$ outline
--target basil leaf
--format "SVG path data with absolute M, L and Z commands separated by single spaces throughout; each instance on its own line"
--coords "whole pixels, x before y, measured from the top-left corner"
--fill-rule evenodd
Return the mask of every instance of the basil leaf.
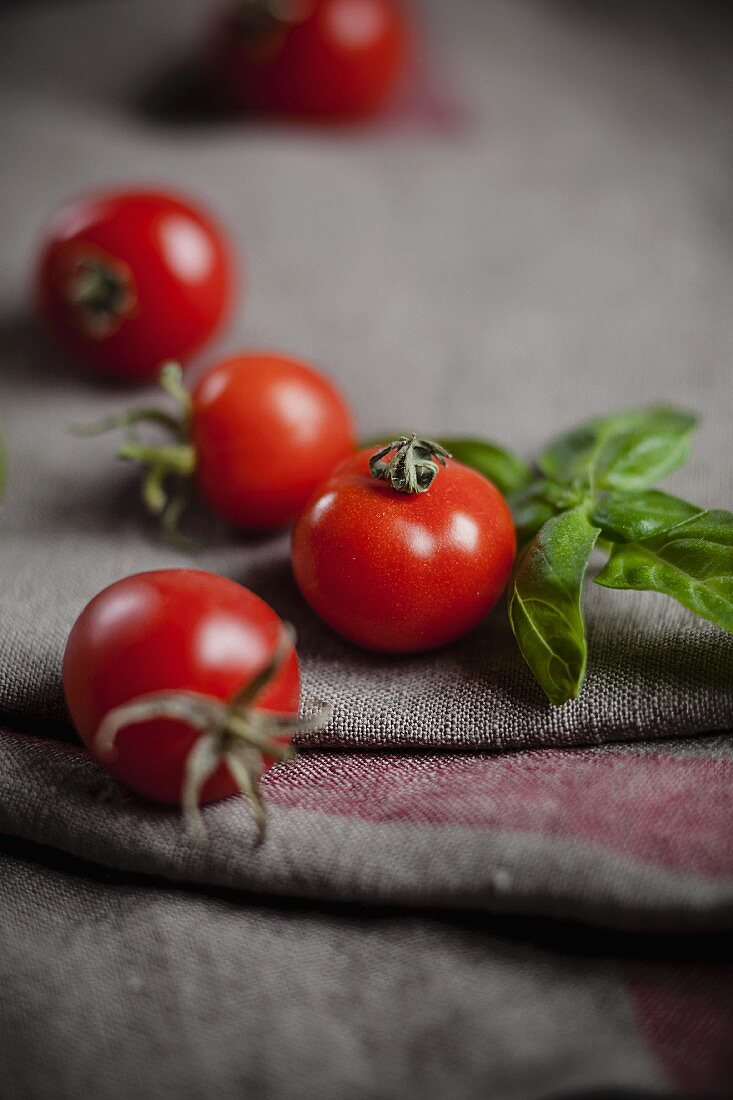
M 439 442 L 451 453 L 454 459 L 477 470 L 491 481 L 504 496 L 529 483 L 533 476 L 531 468 L 514 454 L 495 444 L 485 440 L 474 438 L 459 438 L 445 439 L 441 438 Z
M 543 480 L 536 480 L 508 495 L 508 501 L 514 521 L 518 545 L 521 547 L 531 539 L 549 518 L 553 516 L 557 510 L 546 494 L 551 483 Z
M 553 441 L 541 454 L 538 465 L 545 475 L 566 484 L 579 483 L 594 489 L 636 490 L 645 488 L 667 475 L 683 463 L 689 454 L 690 436 L 696 422 L 695 415 L 671 408 L 660 407 L 644 410 L 632 410 L 607 418 L 590 421 Z
M 558 705 L 578 696 L 585 673 L 587 650 L 581 602 L 582 586 L 589 558 L 599 533 L 589 522 L 581 508 L 576 508 L 549 519 L 537 533 L 522 556 L 514 574 L 509 604 L 510 622 L 524 658 L 552 703 Z
M 609 588 L 657 591 L 672 597 L 688 609 L 733 633 L 733 513 L 721 510 L 705 512 L 665 532 L 642 541 L 615 546 L 607 563 L 595 579 L 597 583 Z
M 635 542 L 655 536 L 671 529 L 703 513 L 703 509 L 658 490 L 648 490 L 637 493 L 608 493 L 600 499 L 591 516 L 591 522 L 600 528 L 603 536 L 615 542 Z

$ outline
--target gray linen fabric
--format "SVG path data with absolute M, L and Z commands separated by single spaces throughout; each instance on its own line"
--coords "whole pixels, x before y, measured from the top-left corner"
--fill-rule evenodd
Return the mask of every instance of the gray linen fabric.
M 0 721 L 0 831 L 0 905 L 0 1093 L 9 1100 L 228 1100 L 235 1097 L 336 1100 L 529 1100 L 550 1096 L 703 1094 L 730 1081 L 731 971 L 683 961 L 704 951 L 697 937 L 674 938 L 661 961 L 649 957 L 651 939 L 601 933 L 586 950 L 578 928 L 537 941 L 496 914 L 571 918 L 615 929 L 710 932 L 731 926 L 733 867 L 729 845 L 731 741 L 723 737 L 679 738 L 732 725 L 732 640 L 658 597 L 589 591 L 591 662 L 583 698 L 551 711 L 521 663 L 499 609 L 474 635 L 438 655 L 394 661 L 359 652 L 326 630 L 303 605 L 287 570 L 287 536 L 256 540 L 228 533 L 194 560 L 162 545 L 135 513 L 135 478 L 102 441 L 78 441 L 65 430 L 128 405 L 130 394 L 94 384 L 41 339 L 27 299 L 42 222 L 67 194 L 124 181 L 175 186 L 202 198 L 228 226 L 245 261 L 246 287 L 229 329 L 193 366 L 193 374 L 224 351 L 276 346 L 320 362 L 349 392 L 365 437 L 393 427 L 489 435 L 529 456 L 547 436 L 586 416 L 637 402 L 674 401 L 704 415 L 691 463 L 667 487 L 704 505 L 730 505 L 731 342 L 730 138 L 730 20 L 722 6 L 696 20 L 695 6 L 489 0 L 424 3 L 434 33 L 434 74 L 388 120 L 360 131 L 242 125 L 162 116 L 144 90 L 195 42 L 209 5 L 204 0 L 76 0 L 6 6 L 0 42 L 0 241 L 0 417 L 11 453 L 7 495 L 0 508 Z M 193 563 L 248 583 L 298 627 L 306 693 L 335 703 L 332 726 L 308 743 L 360 751 L 304 753 L 291 772 L 277 767 L 266 779 L 271 837 L 258 849 L 243 798 L 206 809 L 207 841 L 195 845 L 173 812 L 147 806 L 121 789 L 71 740 L 58 674 L 67 631 L 86 601 L 103 586 L 136 570 Z M 431 754 L 366 754 L 363 748 L 412 745 Z M 491 757 L 445 749 L 541 748 Z M 675 738 L 580 749 L 583 742 Z
M 733 853 L 731 847 L 733 740 L 723 737 L 658 743 L 658 752 L 635 746 L 603 746 L 587 750 L 532 752 L 504 756 L 377 756 L 307 752 L 291 769 L 277 767 L 264 779 L 264 793 L 269 806 L 268 840 L 259 847 L 245 798 L 228 799 L 203 810 L 207 833 L 201 841 L 188 835 L 177 812 L 144 803 L 109 777 L 85 752 L 37 738 L 6 733 L 0 739 L 0 831 L 121 870 L 268 895 L 569 918 L 616 929 L 673 931 L 729 928 L 733 914 Z
M 2 266 L 0 270 L 0 414 L 7 430 L 11 463 L 1 545 L 0 715 L 33 730 L 39 718 L 61 733 L 66 723 L 58 673 L 66 632 L 83 605 L 101 586 L 135 570 L 190 561 L 163 546 L 134 518 L 134 471 L 115 464 L 110 442 L 72 439 L 65 429 L 129 404 L 129 394 L 93 386 L 35 333 L 26 293 L 42 222 L 63 197 L 92 186 L 125 180 L 167 183 L 198 195 L 222 217 L 245 258 L 247 286 L 229 331 L 199 362 L 242 346 L 279 346 L 311 357 L 330 371 L 351 395 L 364 435 L 402 424 L 435 433 L 484 433 L 530 454 L 547 436 L 587 415 L 643 401 L 674 401 L 704 414 L 690 467 L 669 480 L 669 488 L 705 505 L 730 505 L 731 247 L 725 216 L 731 188 L 725 144 L 733 98 L 726 75 L 728 24 L 722 12 L 717 34 L 681 5 L 661 19 L 648 4 L 633 10 L 492 0 L 428 5 L 437 56 L 431 97 L 450 104 L 440 113 L 413 102 L 380 127 L 330 132 L 221 123 L 165 122 L 141 105 L 141 89 L 196 38 L 206 4 L 102 0 L 98 4 L 20 5 L 5 17 L 0 78 L 3 144 Z M 500 609 L 474 634 L 441 654 L 390 661 L 359 652 L 319 624 L 301 602 L 288 572 L 287 541 L 227 536 L 195 561 L 249 584 L 294 622 L 300 632 L 306 690 L 335 704 L 334 722 L 312 745 L 504 748 L 684 734 L 730 727 L 733 710 L 733 641 L 659 596 L 591 590 L 587 601 L 591 658 L 583 698 L 553 711 L 521 662 Z
M 297 1097 L 301 1100 L 375 1100 L 390 1097 L 521 1100 L 625 1089 L 633 1096 L 667 1094 L 669 1082 L 645 1043 L 615 960 L 562 953 L 554 946 L 508 939 L 490 928 L 433 917 L 244 904 L 236 897 L 195 895 L 156 885 L 90 877 L 78 868 L 49 868 L 28 853 L 0 853 L 0 873 L 9 890 L 0 896 L 0 985 L 4 992 L 4 1044 L 0 1045 L 0 1072 L 5 1100 L 67 1100 L 70 1096 L 110 1100 L 196 1100 L 238 1097 Z M 11 1057 L 21 1045 L 25 1058 Z

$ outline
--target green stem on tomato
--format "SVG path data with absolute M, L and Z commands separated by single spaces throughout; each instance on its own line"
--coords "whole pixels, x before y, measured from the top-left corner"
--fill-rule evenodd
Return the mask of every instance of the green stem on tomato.
M 259 674 L 228 701 L 193 692 L 182 691 L 161 691 L 139 696 L 111 710 L 102 718 L 94 738 L 94 749 L 102 759 L 115 757 L 118 734 L 129 725 L 165 718 L 184 722 L 199 733 L 187 757 L 181 793 L 181 802 L 187 826 L 196 834 L 203 834 L 200 806 L 202 792 L 207 781 L 224 762 L 239 788 L 248 797 L 260 843 L 265 837 L 265 808 L 258 781 L 266 758 L 287 762 L 295 756 L 295 749 L 283 738 L 294 733 L 321 729 L 330 719 L 331 707 L 323 703 L 312 717 L 303 718 L 297 714 L 273 714 L 256 706 L 259 697 L 281 670 L 294 650 L 295 637 L 293 629 L 283 624 L 273 655 Z
M 160 518 L 163 532 L 168 540 L 178 545 L 182 540 L 178 527 L 181 516 L 191 497 L 188 486 L 196 471 L 197 460 L 196 451 L 190 440 L 192 409 L 191 397 L 183 385 L 181 368 L 176 362 L 166 362 L 160 370 L 160 384 L 181 408 L 178 416 L 158 408 L 137 409 L 110 416 L 98 424 L 73 427 L 73 433 L 82 436 L 94 436 L 114 429 L 129 429 L 129 437 L 117 451 L 118 458 L 139 463 L 145 470 L 140 499 L 148 513 Z M 173 442 L 161 445 L 140 442 L 134 430 L 138 424 L 146 422 L 160 426 L 173 436 Z M 172 493 L 168 484 L 170 478 L 179 483 Z

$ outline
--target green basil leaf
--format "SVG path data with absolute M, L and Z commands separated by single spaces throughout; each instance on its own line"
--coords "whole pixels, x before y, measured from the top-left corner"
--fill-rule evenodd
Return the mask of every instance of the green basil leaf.
M 523 546 L 532 538 L 548 519 L 554 515 L 557 509 L 547 495 L 547 491 L 550 486 L 549 482 L 542 480 L 535 480 L 509 495 L 507 499 L 513 516 L 517 538 L 518 546 Z
M 688 456 L 691 434 L 696 422 L 695 415 L 672 408 L 659 407 L 643 410 L 633 410 L 602 419 L 592 420 L 551 442 L 539 457 L 539 467 L 546 476 L 566 484 L 582 484 L 594 489 L 638 490 L 648 487 L 680 466 Z
M 503 448 L 491 442 L 476 438 L 442 438 L 438 441 L 449 451 L 456 460 L 475 469 L 493 482 L 502 494 L 507 495 L 528 483 L 534 477 L 530 467 L 515 455 Z
M 520 559 L 513 577 L 509 605 L 510 622 L 524 658 L 551 702 L 558 705 L 578 696 L 585 672 L 587 650 L 581 600 L 583 582 L 588 562 L 599 533 L 589 522 L 580 507 L 550 518 L 537 533 Z
M 615 542 L 634 542 L 649 538 L 670 530 L 682 523 L 702 514 L 705 510 L 658 490 L 647 490 L 636 493 L 609 493 L 600 498 L 591 516 L 591 522 L 600 528 L 603 536 Z
M 609 588 L 657 591 L 670 596 L 690 610 L 733 633 L 733 513 L 721 510 L 705 512 L 654 537 L 637 542 L 615 546 L 607 563 L 595 579 L 597 583 Z

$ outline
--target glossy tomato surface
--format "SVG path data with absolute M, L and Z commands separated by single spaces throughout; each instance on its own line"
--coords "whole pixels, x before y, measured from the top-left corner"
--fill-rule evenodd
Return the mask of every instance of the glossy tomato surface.
M 363 451 L 341 465 L 310 501 L 293 532 L 292 563 L 299 588 L 316 613 L 336 631 L 362 646 L 388 652 L 417 652 L 450 642 L 475 627 L 493 606 L 508 580 L 515 554 L 515 535 L 509 508 L 496 487 L 478 473 L 450 459 L 426 493 L 404 494 L 370 476 L 368 462 L 371 451 Z
M 407 21 L 397 0 L 242 0 L 227 7 L 214 34 L 210 49 L 210 64 L 217 98 L 227 107 L 238 109 L 262 109 L 313 115 L 359 116 L 377 111 L 388 98 L 405 63 L 408 44 Z
M 211 337 L 227 313 L 233 296 L 234 266 L 221 230 L 199 206 L 169 194 L 138 191 L 121 191 L 85 196 L 61 209 L 50 225 L 37 272 L 38 306 L 53 336 L 78 360 L 100 373 L 134 381 L 155 375 L 165 359 L 184 361 Z
M 266 666 L 274 651 L 282 625 L 277 615 L 264 601 L 235 582 L 198 570 L 174 569 L 137 574 L 119 581 L 99 593 L 80 614 L 69 636 L 63 662 L 63 682 L 70 714 L 81 737 L 94 753 L 94 737 L 103 718 L 113 708 L 146 693 L 168 690 L 194 691 L 226 701 Z M 127 727 L 118 734 L 116 760 L 101 760 L 111 773 L 135 791 L 157 802 L 179 804 L 186 757 L 201 733 L 183 722 L 170 719 L 155 719 Z M 298 661 L 294 650 L 257 702 L 262 709 L 297 714 L 300 688 Z M 205 784 L 201 802 L 210 802 L 231 795 L 239 789 L 223 762 Z
M 313 492 L 338 462 L 356 448 L 351 413 L 343 397 L 327 377 L 303 362 L 274 353 L 256 352 L 234 356 L 214 366 L 203 376 L 193 391 L 192 439 L 197 453 L 197 485 L 202 498 L 218 513 L 235 524 L 253 530 L 268 530 L 289 523 L 298 515 Z

